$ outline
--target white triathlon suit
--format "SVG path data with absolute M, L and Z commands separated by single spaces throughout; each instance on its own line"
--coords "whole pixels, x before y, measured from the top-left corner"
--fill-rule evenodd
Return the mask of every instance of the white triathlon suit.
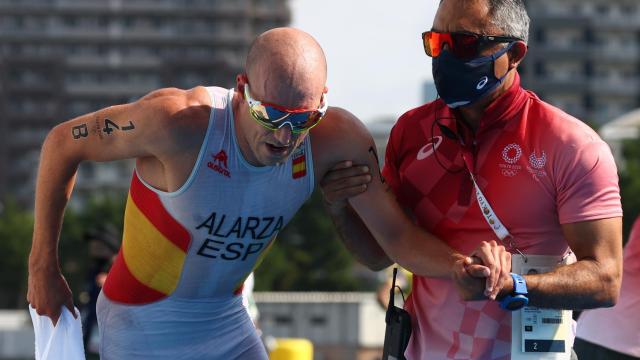
M 314 184 L 310 137 L 305 140 L 283 164 L 260 167 L 250 165 L 243 157 L 238 146 L 231 103 L 234 91 L 210 86 L 212 106 L 207 132 L 194 168 L 184 185 L 176 191 L 168 193 L 152 188 L 134 172 L 126 206 L 122 246 L 98 300 L 97 311 L 101 342 L 100 355 L 103 360 L 152 359 L 267 359 L 266 352 L 242 303 L 242 288 L 244 280 L 260 262 L 280 231 L 312 193 Z

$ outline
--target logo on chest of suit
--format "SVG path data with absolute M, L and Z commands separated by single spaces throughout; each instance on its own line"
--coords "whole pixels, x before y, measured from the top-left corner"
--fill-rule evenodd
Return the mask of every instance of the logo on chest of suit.
M 216 155 L 212 154 L 211 157 L 213 159 L 206 164 L 209 168 L 219 173 L 228 178 L 232 176 L 228 168 L 228 156 L 224 150 L 220 150 Z
M 501 152 L 501 156 L 503 163 L 499 163 L 499 167 L 502 175 L 506 177 L 515 177 L 522 168 L 522 166 L 517 164 L 522 156 L 522 150 L 521 146 L 516 143 L 512 143 L 505 146 Z
M 536 155 L 536 151 L 533 151 L 529 157 L 529 166 L 527 166 L 527 169 L 531 174 L 535 180 L 539 180 L 539 178 L 547 175 L 545 169 L 547 158 L 545 151 L 542 151 L 539 157 Z

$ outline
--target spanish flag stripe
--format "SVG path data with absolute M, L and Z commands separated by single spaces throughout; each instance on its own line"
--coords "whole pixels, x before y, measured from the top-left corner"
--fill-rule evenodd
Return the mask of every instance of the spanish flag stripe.
M 295 157 L 292 161 L 292 164 L 295 165 L 302 164 L 300 163 L 305 163 L 305 156 L 301 156 L 296 158 Z
M 145 215 L 133 200 L 131 192 L 130 194 L 125 212 L 126 220 L 123 235 L 122 255 L 129 270 L 134 277 L 144 284 L 165 294 L 171 294 L 177 286 L 185 259 L 187 254 L 173 242 L 168 239 Z
M 292 174 L 292 178 L 294 179 L 298 179 L 303 177 L 306 176 L 306 170 L 302 170 L 304 171 L 294 173 Z
M 293 169 L 292 170 L 294 173 L 304 171 L 306 170 L 306 164 L 304 163 L 300 164 L 293 165 Z
M 165 237 L 185 252 L 187 252 L 190 242 L 190 233 L 168 213 L 157 194 L 143 184 L 138 177 L 137 173 L 134 172 L 130 190 L 130 197 L 144 215 L 159 232 Z
M 104 285 L 104 291 L 106 296 L 113 301 L 129 304 L 140 304 L 153 302 L 166 297 L 166 295 L 151 288 L 142 283 L 133 276 L 129 271 L 122 254 L 121 250 L 111 269 Z

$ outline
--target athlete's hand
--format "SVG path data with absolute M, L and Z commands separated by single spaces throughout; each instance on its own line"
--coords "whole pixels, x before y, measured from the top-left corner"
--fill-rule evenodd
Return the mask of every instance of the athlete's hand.
M 337 209 L 344 208 L 347 204 L 348 199 L 364 192 L 372 179 L 369 167 L 360 165 L 354 165 L 352 161 L 344 161 L 337 164 L 326 173 L 319 183 L 320 185 L 324 200 L 326 204 L 329 208 Z
M 72 314 L 76 317 L 73 303 L 72 294 L 67 282 L 64 277 L 58 269 L 44 268 L 36 266 L 30 266 L 28 281 L 28 287 L 27 300 L 39 315 L 45 315 L 51 318 L 54 326 L 57 324 L 63 306 L 67 307 Z

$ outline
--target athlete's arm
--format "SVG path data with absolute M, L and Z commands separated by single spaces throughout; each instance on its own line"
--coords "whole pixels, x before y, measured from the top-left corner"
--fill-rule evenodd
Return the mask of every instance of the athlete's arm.
M 35 203 L 35 221 L 31 253 L 29 259 L 29 281 L 27 299 L 40 315 L 49 315 L 56 324 L 62 305 L 66 305 L 73 314 L 73 306 L 71 292 L 60 270 L 58 254 L 58 244 L 64 209 L 71 195 L 77 169 L 80 163 L 87 160 L 104 161 L 132 158 L 151 157 L 161 158 L 169 151 L 171 118 L 179 109 L 184 107 L 185 97 L 183 91 L 176 89 L 164 89 L 152 93 L 131 104 L 113 106 L 68 121 L 58 125 L 49 132 L 42 147 L 36 186 Z
M 351 197 L 364 192 L 371 181 L 370 169 L 366 166 L 353 166 L 352 161 L 342 161 L 337 164 L 326 173 L 320 182 L 323 195 L 325 208 L 331 217 L 343 243 L 358 261 L 374 271 L 379 271 L 391 265 L 393 261 L 388 258 L 384 251 L 377 243 L 365 225 L 347 201 Z
M 345 211 L 339 214 L 335 213 L 330 215 L 340 217 L 335 221 L 343 224 L 342 233 L 348 237 L 354 234 L 360 234 L 360 238 L 350 240 L 355 243 L 368 243 L 367 236 L 373 237 L 391 259 L 415 274 L 432 277 L 448 278 L 452 276 L 453 266 L 456 260 L 461 260 L 470 266 L 469 271 L 478 276 L 490 276 L 488 284 L 494 295 L 499 289 L 498 280 L 503 269 L 508 273 L 510 265 L 502 267 L 501 249 L 504 253 L 504 247 L 484 243 L 475 253 L 485 266 L 473 265 L 473 260 L 462 254 L 457 253 L 442 241 L 414 224 L 397 203 L 393 194 L 380 176 L 373 139 L 362 123 L 350 113 L 341 109 L 330 109 L 334 112 L 312 133 L 312 144 L 322 143 L 322 149 L 314 152 L 315 160 L 322 154 L 321 162 L 328 163 L 320 174 L 324 174 L 335 164 L 350 158 L 354 163 L 368 166 L 373 172 L 371 180 L 365 192 L 348 200 L 353 212 Z M 359 228 L 363 224 L 369 232 L 357 231 L 345 232 L 345 228 Z

